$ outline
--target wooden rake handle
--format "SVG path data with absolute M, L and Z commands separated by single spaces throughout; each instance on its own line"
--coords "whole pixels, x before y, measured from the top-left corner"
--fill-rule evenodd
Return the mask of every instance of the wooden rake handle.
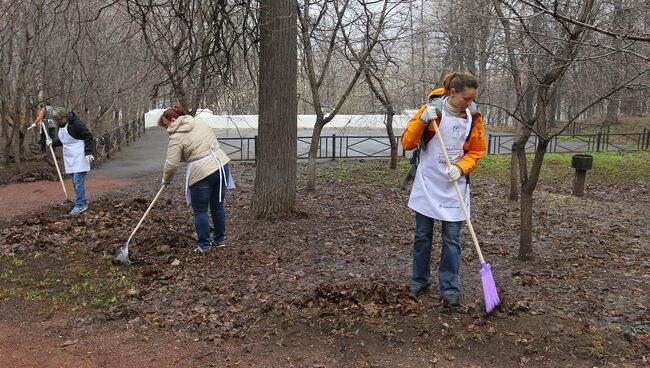
M 56 168 L 59 179 L 63 189 L 66 200 L 69 200 L 67 192 L 62 176 L 58 163 L 55 153 L 51 144 L 49 145 L 48 146 L 50 151 Z M 50 139 L 49 134 L 47 130 L 47 126 L 43 126 L 42 128 L 44 132 L 47 139 Z M 43 122 L 40 123 L 43 124 Z
M 469 229 L 477 252 L 481 263 L 485 263 L 478 241 L 470 219 L 470 216 L 466 206 L 459 186 L 456 180 L 454 180 L 453 183 L 456 192 L 465 216 L 465 219 Z M 438 126 L 435 120 L 430 123 L 434 125 L 435 134 L 438 138 L 438 141 L 440 145 L 449 169 L 452 166 L 442 137 L 439 130 Z
M 159 196 L 165 188 L 165 184 L 162 184 L 162 185 L 158 192 L 152 201 L 142 217 L 135 228 L 134 229 L 128 239 L 126 244 L 129 245 L 130 241 L 135 234 L 146 217 L 154 205 Z

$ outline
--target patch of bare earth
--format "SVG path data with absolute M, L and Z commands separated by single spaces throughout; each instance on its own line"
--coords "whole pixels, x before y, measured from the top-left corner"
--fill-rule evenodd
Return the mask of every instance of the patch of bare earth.
M 478 173 L 473 178 L 473 217 L 485 255 L 492 264 L 503 305 L 489 316 L 483 313 L 479 265 L 466 232 L 461 275 L 463 298 L 460 309 L 442 307 L 435 291 L 436 277 L 432 277 L 432 291 L 418 300 L 410 299 L 405 289 L 410 270 L 414 217 L 406 207 L 408 193 L 399 190 L 402 172 L 388 174 L 381 163 L 346 162 L 324 166 L 315 194 L 299 189 L 299 211 L 294 215 L 267 221 L 251 219 L 247 214 L 252 192 L 254 166 L 233 165 L 238 189 L 227 194 L 228 246 L 201 256 L 191 253 L 195 240 L 191 210 L 184 204 L 179 181 L 166 190 L 131 246 L 134 263 L 126 268 L 111 264 L 111 255 L 125 241 L 158 188 L 158 175 L 94 201 L 90 212 L 74 218 L 56 214 L 56 209 L 17 219 L 0 231 L 1 286 L 5 290 L 0 307 L 0 329 L 6 332 L 0 363 L 20 364 L 30 359 L 59 359 L 51 362 L 75 362 L 80 366 L 217 366 L 302 367 L 510 367 L 574 367 L 593 366 L 634 367 L 646 364 L 649 353 L 648 328 L 649 263 L 648 192 L 643 186 L 591 186 L 583 200 L 567 195 L 571 183 L 547 183 L 539 189 L 536 202 L 535 261 L 517 261 L 518 206 L 503 199 L 504 185 Z M 434 245 L 431 269 L 436 270 L 439 247 Z M 4 351 L 16 351 L 9 359 Z M 27 311 L 16 318 L 15 310 Z

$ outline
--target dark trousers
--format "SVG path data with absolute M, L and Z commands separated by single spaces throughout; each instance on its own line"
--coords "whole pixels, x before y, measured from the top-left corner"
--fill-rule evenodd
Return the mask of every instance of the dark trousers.
M 45 133 L 42 129 L 41 131 L 40 138 L 40 143 L 41 153 L 45 153 L 47 147 L 46 146 L 46 137 Z M 47 133 L 51 139 L 54 139 L 54 137 L 56 133 L 56 128 L 52 127 L 50 128 L 45 128 L 47 129 Z
M 202 247 L 206 247 L 210 245 L 210 228 L 208 210 L 210 210 L 214 228 L 213 238 L 215 243 L 219 244 L 223 243 L 225 239 L 226 221 L 226 215 L 224 205 L 225 196 L 227 188 L 227 181 L 223 179 L 223 171 L 227 180 L 229 172 L 229 165 L 225 164 L 222 169 L 216 171 L 207 177 L 196 183 L 190 186 L 191 204 L 194 214 L 196 231 L 199 239 L 198 244 Z M 220 179 L 221 181 L 221 193 L 219 193 L 220 187 Z

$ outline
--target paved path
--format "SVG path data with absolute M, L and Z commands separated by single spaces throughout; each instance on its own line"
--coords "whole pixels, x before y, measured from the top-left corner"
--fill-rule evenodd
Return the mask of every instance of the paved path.
M 121 178 L 137 178 L 157 172 L 162 174 L 162 170 L 166 155 L 168 140 L 168 135 L 164 129 L 160 128 L 149 128 L 141 138 L 127 147 L 123 147 L 121 151 L 112 153 L 110 159 L 103 162 L 98 168 L 93 170 L 93 176 L 107 176 Z
M 86 180 L 86 190 L 89 200 L 98 195 L 118 188 L 137 184 L 140 177 L 158 172 L 162 174 L 162 167 L 165 159 L 168 137 L 167 133 L 162 128 L 158 129 L 148 129 L 145 135 L 139 140 L 127 147 L 123 147 L 121 151 L 111 154 L 111 159 L 104 162 L 96 169 L 91 170 Z M 59 181 L 36 181 L 27 183 L 16 183 L 0 186 L 0 220 L 7 220 L 14 216 L 37 210 L 43 207 L 62 203 L 65 198 Z M 70 179 L 64 176 L 64 182 L 69 196 L 72 201 L 75 197 L 74 190 Z

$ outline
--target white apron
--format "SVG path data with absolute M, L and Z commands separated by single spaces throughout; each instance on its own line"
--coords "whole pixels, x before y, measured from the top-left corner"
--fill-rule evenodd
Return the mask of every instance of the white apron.
M 236 187 L 233 180 L 231 171 L 228 172 L 228 177 L 226 177 L 224 171 L 222 170 L 223 166 L 217 156 L 214 147 L 211 147 L 210 152 L 206 156 L 196 160 L 192 161 L 187 164 L 185 175 L 185 195 L 187 204 L 191 206 L 191 196 L 189 186 L 189 182 L 192 166 L 196 163 L 212 158 L 214 159 L 218 166 L 218 170 L 220 170 L 219 197 L 219 201 L 221 201 L 223 186 L 225 183 L 227 189 L 235 189 Z
M 66 126 L 58 130 L 58 137 L 63 146 L 63 156 L 65 171 L 68 174 L 90 171 L 90 165 L 86 158 L 84 141 L 73 138 L 69 133 L 67 129 L 68 125 L 66 123 Z
M 421 151 L 420 159 L 409 200 L 408 207 L 421 214 L 431 218 L 446 221 L 464 221 L 465 217 L 452 182 L 449 181 L 446 171 L 447 165 L 437 137 L 434 136 L 428 143 L 426 149 Z M 451 164 L 458 162 L 464 154 L 463 146 L 471 130 L 471 119 L 470 111 L 466 110 L 467 118 L 462 118 L 447 116 L 443 110 L 439 130 L 445 144 Z M 461 176 L 457 181 L 459 185 L 469 213 L 470 209 L 470 190 L 466 176 Z

